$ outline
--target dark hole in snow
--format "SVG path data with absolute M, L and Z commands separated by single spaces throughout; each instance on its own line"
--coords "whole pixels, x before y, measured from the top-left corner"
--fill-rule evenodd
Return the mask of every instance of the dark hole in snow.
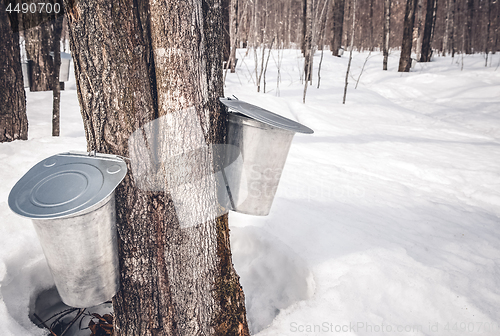
M 46 325 L 51 328 L 54 333 L 60 336 L 78 314 L 80 310 L 69 306 L 63 303 L 56 288 L 54 287 L 40 293 L 35 299 L 35 303 L 30 305 L 31 307 L 29 317 L 33 323 L 43 328 L 39 319 L 34 316 L 35 313 L 42 321 L 47 321 Z M 112 313 L 112 304 L 108 302 L 94 307 L 87 308 L 80 318 L 76 321 L 64 335 L 67 336 L 87 336 L 91 335 L 91 331 L 87 328 L 91 319 L 90 313 L 97 313 L 101 315 Z

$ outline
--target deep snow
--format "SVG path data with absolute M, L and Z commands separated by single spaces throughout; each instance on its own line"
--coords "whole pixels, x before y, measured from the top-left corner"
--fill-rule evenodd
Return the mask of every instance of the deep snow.
M 302 103 L 303 86 L 300 81 L 302 59 L 298 50 L 285 51 L 280 70 L 281 82 L 277 88 L 277 50 L 273 51 L 267 73 L 267 93 L 256 93 L 253 54 L 240 49 L 237 74 L 227 73 L 225 93 L 299 121 L 315 130 L 315 135 L 295 135 L 270 216 L 257 217 L 230 212 L 231 238 L 234 262 L 246 294 L 248 315 L 252 331 L 260 335 L 463 335 L 467 334 L 500 335 L 500 170 L 500 70 L 495 70 L 500 54 L 492 55 L 492 66 L 485 67 L 482 55 L 465 56 L 462 72 L 460 58 L 436 57 L 432 63 L 419 64 L 409 73 L 397 73 L 398 53 L 390 55 L 388 71 L 382 71 L 382 57 L 378 52 L 370 55 L 356 91 L 354 87 L 368 53 L 355 53 L 346 104 L 341 104 L 348 54 L 339 59 L 325 52 L 321 72 L 321 87 L 317 89 L 317 67 L 322 53 L 317 52 L 314 59 L 313 85 L 307 89 L 306 105 Z M 17 180 L 32 166 L 45 157 L 70 150 L 86 150 L 73 76 L 61 96 L 61 138 L 50 137 L 51 92 L 26 93 L 30 127 L 29 140 L 0 144 L 0 172 L 3 182 L 0 186 L 0 335 L 45 335 L 27 318 L 38 294 L 52 287 L 53 283 L 31 222 L 12 213 L 7 204 L 8 193 Z

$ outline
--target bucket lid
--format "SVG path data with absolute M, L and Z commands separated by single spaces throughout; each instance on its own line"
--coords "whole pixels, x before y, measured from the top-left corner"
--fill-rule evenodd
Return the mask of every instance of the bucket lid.
M 8 202 L 12 211 L 24 217 L 39 219 L 49 219 L 72 216 L 98 203 L 111 194 L 127 173 L 127 165 L 122 159 L 114 155 L 100 154 L 90 155 L 86 153 L 62 153 L 50 157 L 43 160 L 30 169 L 16 184 L 10 192 Z
M 274 113 L 254 105 L 239 100 L 220 97 L 220 101 L 231 110 L 235 111 L 266 124 L 289 131 L 310 134 L 314 133 L 313 130 L 297 122 Z

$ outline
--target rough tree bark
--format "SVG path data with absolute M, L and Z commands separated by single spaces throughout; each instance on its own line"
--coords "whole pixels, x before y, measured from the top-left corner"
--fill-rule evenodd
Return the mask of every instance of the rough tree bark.
M 333 0 L 332 18 L 333 26 L 333 35 L 331 43 L 331 51 L 334 56 L 339 56 L 339 50 L 342 45 L 342 38 L 344 18 L 344 10 L 345 0 Z
M 413 38 L 413 29 L 418 0 L 407 0 L 404 21 L 404 26 L 400 59 L 399 65 L 398 72 L 409 72 L 411 67 L 412 60 L 411 58 L 411 54 Z
M 434 16 L 435 10 L 435 5 L 437 0 L 427 0 L 425 23 L 423 34 L 421 53 L 419 62 L 430 62 L 431 58 L 432 50 L 431 46 L 432 40 L 432 32 L 434 23 L 435 15 Z
M 384 15 L 383 38 L 383 70 L 387 70 L 390 41 L 390 27 L 391 5 L 391 0 L 384 0 Z
M 53 80 L 52 84 L 53 92 L 53 102 L 52 125 L 52 136 L 60 136 L 60 91 L 61 89 L 59 81 L 59 76 L 61 63 L 60 50 L 60 43 L 63 25 L 63 17 L 60 17 L 53 21 L 52 27 L 53 29 L 52 49 L 54 54 L 53 61 Z
M 485 67 L 487 67 L 488 61 L 489 52 L 490 36 L 491 17 L 491 13 L 490 11 L 491 9 L 490 0 L 486 0 L 485 3 L 485 10 L 487 18 L 486 26 L 486 30 L 484 46 L 485 58 Z
M 308 19 L 307 15 L 308 11 L 307 6 L 308 8 L 308 0 L 302 0 L 302 14 L 301 19 L 302 23 L 301 40 L 301 50 L 303 55 L 305 56 L 306 52 L 307 44 L 307 31 Z
M 97 0 L 91 3 L 82 1 L 66 3 L 79 100 L 89 149 L 129 157 L 133 148 L 129 147 L 129 140 L 134 131 L 144 132 L 152 121 L 165 120 L 174 126 L 174 131 L 164 136 L 183 139 L 182 146 L 191 146 L 193 132 L 200 129 L 207 144 L 221 142 L 224 132 L 224 122 L 218 97 L 223 96 L 221 28 L 221 0 L 179 2 L 174 0 L 158 1 L 123 0 L 118 3 L 104 0 Z M 116 205 L 121 278 L 121 288 L 113 300 L 115 336 L 195 335 L 249 335 L 245 314 L 244 296 L 231 260 L 227 215 L 215 218 L 209 217 L 193 226 L 183 227 L 171 193 L 164 191 L 148 191 L 140 188 L 139 180 L 130 171 L 116 191 Z M 186 191 L 184 200 L 195 207 L 191 210 L 201 217 L 200 204 L 212 201 L 214 190 L 207 190 L 201 194 L 194 189 Z M 134 148 L 147 159 L 150 149 L 158 149 L 157 155 L 165 155 L 164 145 L 170 145 L 161 141 L 155 146 Z M 207 159 L 202 157 L 202 166 Z
M 312 69 L 312 51 L 313 45 L 312 47 L 313 21 L 312 17 L 313 5 L 313 0 L 306 0 L 305 3 L 306 12 L 305 13 L 305 23 L 304 30 L 305 28 L 304 39 L 303 51 L 304 59 L 304 80 L 306 84 L 312 80 L 311 67 Z
M 8 17 L 3 1 L 0 5 L 0 41 L 3 41 L 0 45 L 0 142 L 6 142 L 20 139 L 27 140 L 28 136 L 28 122 L 26 114 L 26 103 L 21 66 L 18 27 L 18 21 L 15 13 Z
M 373 10 L 374 0 L 370 0 L 369 19 L 369 44 L 369 50 L 372 51 L 374 50 L 375 43 L 374 39 L 374 35 L 373 33 L 374 29 Z
M 229 65 L 231 70 L 231 74 L 235 72 L 236 60 L 236 50 L 238 46 L 238 14 L 239 16 L 238 9 L 238 0 L 231 0 L 230 9 L 230 30 L 231 48 L 231 52 L 229 61 Z
M 452 59 L 457 51 L 458 31 L 457 21 L 458 23 L 458 13 L 457 4 L 456 0 L 450 0 L 452 1 L 454 6 L 453 9 L 452 15 L 453 19 L 451 27 L 450 38 L 451 38 L 450 45 L 451 53 Z
M 466 54 L 472 54 L 472 29 L 474 13 L 474 0 L 466 0 L 466 23 L 464 35 L 464 50 Z
M 222 24 L 223 30 L 222 28 L 223 36 L 223 61 L 228 63 L 230 56 L 231 49 L 232 43 L 231 45 L 230 26 L 230 12 L 231 0 L 222 0 L 222 18 L 223 26 Z
M 454 42 L 453 38 L 454 32 L 454 22 L 455 0 L 448 0 L 447 3 L 446 14 L 445 27 L 445 31 L 443 37 L 443 57 L 448 53 L 452 53 L 451 51 L 453 47 Z
M 53 89 L 53 60 L 50 54 L 52 50 L 54 37 L 53 34 L 52 24 L 48 19 L 50 18 L 44 13 L 37 12 L 33 13 L 29 12 L 22 16 L 22 25 L 27 28 L 24 31 L 26 55 L 30 63 L 30 74 L 31 78 L 30 85 L 30 91 L 49 91 Z M 26 3 L 37 5 L 38 0 L 31 0 Z

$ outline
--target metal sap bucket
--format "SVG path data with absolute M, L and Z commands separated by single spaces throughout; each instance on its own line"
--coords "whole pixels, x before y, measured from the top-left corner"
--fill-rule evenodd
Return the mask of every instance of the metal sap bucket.
M 119 288 L 119 271 L 116 230 L 114 190 L 126 175 L 127 167 L 123 160 L 113 155 L 100 154 L 64 153 L 52 156 L 40 162 L 32 168 L 16 183 L 9 195 L 9 206 L 15 213 L 32 219 L 55 283 L 63 302 L 70 306 L 83 308 L 97 305 L 111 299 Z
M 30 79 L 29 74 L 28 61 L 22 61 L 21 64 L 22 69 L 23 81 L 24 88 L 29 88 L 30 86 Z
M 72 60 L 71 54 L 63 52 L 61 52 L 60 55 L 61 59 L 61 63 L 59 75 L 59 81 L 61 82 L 65 82 L 69 81 L 70 66 L 71 58 Z
M 221 188 L 227 190 L 228 201 L 219 196 L 222 206 L 241 213 L 264 216 L 269 214 L 293 137 L 296 132 L 312 134 L 313 130 L 299 123 L 253 105 L 237 100 L 226 98 L 220 98 L 221 102 L 228 108 L 227 119 L 227 135 L 226 140 L 227 150 L 231 152 L 224 155 L 225 160 L 231 160 L 231 162 L 224 162 L 222 171 L 224 182 Z M 234 147 L 240 148 L 241 160 L 235 160 Z

